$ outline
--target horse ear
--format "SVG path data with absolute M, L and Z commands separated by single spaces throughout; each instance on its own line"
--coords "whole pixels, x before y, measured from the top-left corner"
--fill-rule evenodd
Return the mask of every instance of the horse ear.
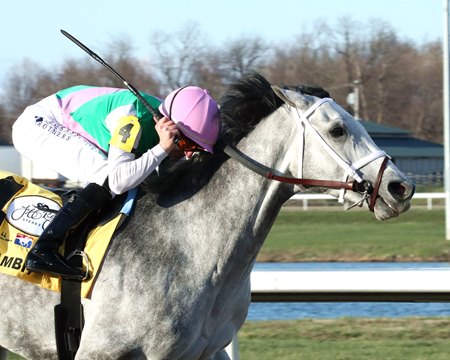
M 294 107 L 296 106 L 294 102 L 288 98 L 284 90 L 278 86 L 274 85 L 271 85 L 272 89 L 274 92 L 282 101 L 291 106 Z

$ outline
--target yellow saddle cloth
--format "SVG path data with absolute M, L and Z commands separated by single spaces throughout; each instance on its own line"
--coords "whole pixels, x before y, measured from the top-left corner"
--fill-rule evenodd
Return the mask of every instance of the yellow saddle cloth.
M 53 291 L 60 292 L 62 279 L 45 274 L 27 272 L 24 266 L 27 253 L 42 232 L 52 219 L 56 213 L 42 210 L 44 208 L 57 211 L 62 207 L 62 200 L 60 196 L 53 192 L 29 182 L 26 178 L 0 170 L 0 179 L 11 177 L 18 183 L 24 186 L 0 210 L 6 215 L 0 225 L 0 273 L 11 275 Z M 95 228 L 89 232 L 88 239 L 84 251 L 89 259 L 90 279 L 82 282 L 82 297 L 87 298 L 89 296 L 110 241 L 114 232 L 127 216 L 127 211 L 121 211 L 118 215 L 102 225 Z

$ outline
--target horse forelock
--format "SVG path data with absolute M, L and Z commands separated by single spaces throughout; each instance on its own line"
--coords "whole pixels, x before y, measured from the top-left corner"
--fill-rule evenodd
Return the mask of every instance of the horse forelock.
M 300 85 L 292 86 L 283 86 L 283 88 L 287 90 L 291 90 L 305 95 L 309 95 L 321 98 L 327 98 L 331 97 L 328 91 L 327 91 L 321 87 L 316 85 L 312 85 L 298 84 Z

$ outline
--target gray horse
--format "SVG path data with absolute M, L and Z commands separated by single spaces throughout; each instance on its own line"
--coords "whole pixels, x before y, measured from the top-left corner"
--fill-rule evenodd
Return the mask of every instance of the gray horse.
M 328 193 L 338 197 L 349 206 L 374 198 L 372 209 L 379 220 L 391 218 L 409 209 L 414 187 L 374 143 L 362 126 L 349 114 L 331 100 L 323 90 L 306 88 L 288 89 L 272 86 L 260 75 L 252 74 L 230 87 L 220 102 L 223 124 L 222 139 L 233 144 L 249 157 L 285 176 L 342 181 L 349 178 L 378 189 L 365 194 L 314 185 L 301 185 L 270 180 L 250 170 L 220 151 L 213 155 L 200 155 L 189 161 L 173 164 L 161 170 L 159 177 L 150 178 L 129 222 L 113 239 L 91 297 L 83 301 L 86 322 L 76 359 L 144 359 L 161 360 L 228 359 L 225 349 L 244 322 L 250 301 L 250 274 L 257 255 L 282 205 L 294 194 L 308 187 L 314 191 Z M 2 276 L 0 345 L 30 360 L 57 359 L 52 308 L 60 302 L 60 295 L 9 276 Z

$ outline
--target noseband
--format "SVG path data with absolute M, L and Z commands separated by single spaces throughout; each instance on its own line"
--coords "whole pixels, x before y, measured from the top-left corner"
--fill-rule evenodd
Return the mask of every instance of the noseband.
M 324 97 L 310 106 L 304 113 L 300 113 L 297 107 L 294 107 L 300 120 L 299 125 L 300 142 L 299 151 L 299 177 L 302 177 L 302 167 L 304 147 L 305 128 L 307 127 L 321 144 L 326 151 L 341 167 L 344 171 L 343 181 L 346 182 L 351 175 L 357 183 L 354 183 L 354 191 L 364 194 L 362 199 L 349 207 L 350 209 L 356 206 L 360 206 L 370 198 L 370 202 L 368 202 L 369 210 L 373 212 L 384 172 L 390 158 L 383 150 L 378 150 L 358 160 L 352 164 L 342 159 L 336 151 L 326 142 L 315 128 L 310 123 L 309 118 L 314 112 L 318 108 L 323 104 L 327 102 L 331 104 L 335 103 L 333 99 Z M 363 180 L 357 171 L 381 157 L 385 157 L 380 167 L 375 185 L 367 180 Z M 344 201 L 344 197 L 346 188 L 341 188 L 338 200 L 342 204 Z
M 387 154 L 384 158 L 379 170 L 376 181 L 375 186 L 373 189 L 373 191 L 370 195 L 370 197 L 369 208 L 371 212 L 374 212 L 375 204 L 378 197 L 379 197 L 378 194 L 382 179 L 385 170 L 387 166 L 387 164 L 390 159 L 390 158 Z
M 299 127 L 300 131 L 299 160 L 299 177 L 290 177 L 274 174 L 279 172 L 266 166 L 247 156 L 234 146 L 230 144 L 217 144 L 228 156 L 236 160 L 249 169 L 266 178 L 276 181 L 309 187 L 321 187 L 333 189 L 340 189 L 339 202 L 343 202 L 345 191 L 350 190 L 362 194 L 362 199 L 349 207 L 350 209 L 356 206 L 362 206 L 364 202 L 368 203 L 369 210 L 373 213 L 383 175 L 390 157 L 383 150 L 378 150 L 359 160 L 352 164 L 342 159 L 329 145 L 314 128 L 309 121 L 309 116 L 321 105 L 326 102 L 335 103 L 331 98 L 323 98 L 311 105 L 302 115 L 294 104 L 290 105 L 296 110 L 300 120 Z M 344 176 L 342 181 L 311 179 L 302 178 L 302 170 L 304 146 L 304 135 L 305 131 L 304 127 L 308 127 L 329 154 L 344 170 Z M 381 165 L 374 186 L 369 180 L 363 180 L 358 171 L 375 160 L 384 156 L 384 159 Z M 353 180 L 348 181 L 349 176 L 353 177 Z

